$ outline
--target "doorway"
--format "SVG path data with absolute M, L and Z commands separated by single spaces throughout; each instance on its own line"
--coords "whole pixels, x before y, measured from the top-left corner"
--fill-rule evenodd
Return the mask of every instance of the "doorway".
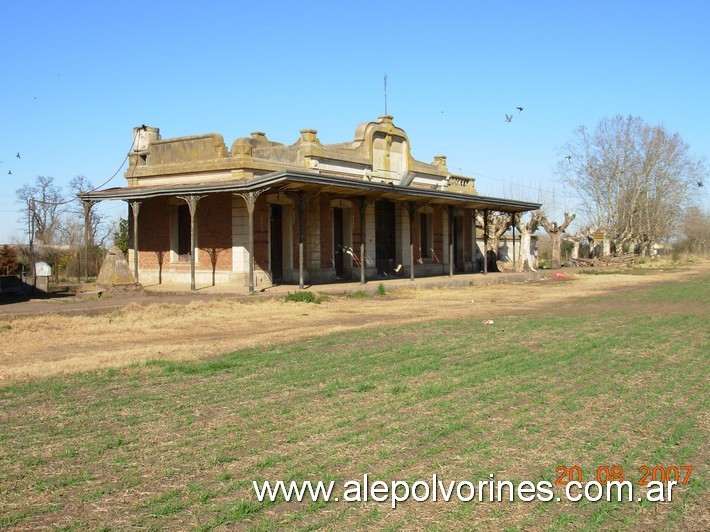
M 282 231 L 283 215 L 282 205 L 274 204 L 269 205 L 270 215 L 270 266 L 272 278 L 272 283 L 283 282 L 283 235 Z
M 457 214 L 454 218 L 453 230 L 454 230 L 453 238 L 454 250 L 454 266 L 455 270 L 461 272 L 465 270 L 464 261 L 464 235 L 463 216 Z
M 376 267 L 378 275 L 382 275 L 386 276 L 394 273 L 396 258 L 396 233 L 395 206 L 393 202 L 387 201 L 377 201 L 375 204 L 375 227 L 376 249 Z
M 333 210 L 333 226 L 334 248 L 334 262 L 336 277 L 339 280 L 344 278 L 345 273 L 344 246 L 345 248 L 344 219 L 344 209 L 336 207 Z

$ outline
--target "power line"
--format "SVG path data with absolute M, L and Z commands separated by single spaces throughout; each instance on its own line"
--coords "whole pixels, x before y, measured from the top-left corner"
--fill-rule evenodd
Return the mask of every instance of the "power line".
M 94 187 L 90 190 L 81 193 L 89 193 L 97 191 L 110 182 L 116 177 L 123 167 L 130 156 L 130 152 L 135 144 L 138 133 L 136 130 L 131 145 L 125 157 L 117 169 L 112 176 L 98 186 Z M 36 202 L 44 205 L 59 206 L 71 203 L 80 199 L 78 197 L 74 197 L 67 200 L 59 202 L 45 202 L 41 200 L 35 200 Z
M 551 195 L 557 194 L 554 190 L 552 190 L 525 184 L 497 177 L 492 176 L 468 169 L 464 169 L 459 167 L 456 169 L 463 173 L 469 174 L 474 177 L 481 177 L 486 179 L 490 179 L 536 192 L 544 192 Z M 564 197 L 574 197 L 571 195 L 567 195 L 565 188 Z

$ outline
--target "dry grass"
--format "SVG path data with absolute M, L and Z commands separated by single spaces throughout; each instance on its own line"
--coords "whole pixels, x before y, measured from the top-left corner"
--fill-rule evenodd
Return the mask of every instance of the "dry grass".
M 564 305 L 573 313 L 585 312 L 590 300 L 608 291 L 629 290 L 671 278 L 682 279 L 708 270 L 706 262 L 691 269 L 649 272 L 644 276 L 614 275 L 592 276 L 569 273 L 570 277 L 563 281 L 549 280 L 535 283 L 424 290 L 401 288 L 388 292 L 386 298 L 359 299 L 336 297 L 317 305 L 269 300 L 247 303 L 229 299 L 180 305 L 164 304 L 146 306 L 131 304 L 112 314 L 93 316 L 74 316 L 52 315 L 8 317 L 0 315 L 0 383 L 31 377 L 66 374 L 98 368 L 118 367 L 158 357 L 175 360 L 196 359 L 242 348 L 286 342 L 324 334 L 379 327 L 383 324 L 412 323 L 455 317 L 490 318 L 509 314 L 543 313 Z

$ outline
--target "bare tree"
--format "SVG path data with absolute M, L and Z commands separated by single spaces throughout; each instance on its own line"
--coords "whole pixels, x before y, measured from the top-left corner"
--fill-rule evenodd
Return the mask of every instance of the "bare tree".
M 89 208 L 88 229 L 87 233 L 89 246 L 99 245 L 103 246 L 106 240 L 111 234 L 111 228 L 107 226 L 105 214 L 98 211 L 94 208 Z M 77 176 L 70 181 L 69 187 L 73 195 L 77 195 L 88 192 L 94 189 L 93 184 L 84 176 Z M 72 212 L 76 214 L 84 223 L 86 211 L 85 208 L 86 203 L 77 201 L 72 208 Z
M 26 184 L 16 190 L 17 202 L 23 206 L 23 221 L 28 234 L 33 231 L 29 238 L 39 244 L 50 245 L 55 242 L 64 200 L 61 190 L 54 182 L 54 177 L 37 176 L 35 186 Z
M 586 222 L 604 231 L 615 245 L 617 251 L 632 247 L 647 251 L 660 239 L 670 236 L 679 223 L 682 212 L 690 201 L 693 188 L 701 186 L 707 174 L 703 160 L 696 160 L 689 154 L 689 147 L 677 133 L 670 133 L 662 126 L 650 126 L 638 117 L 617 117 L 601 120 L 593 132 L 581 125 L 565 148 L 565 156 L 558 166 L 559 173 L 578 193 Z
M 540 222 L 540 211 L 533 211 L 528 222 L 523 222 L 522 215 L 516 217 L 516 227 L 520 234 L 520 259 L 517 265 L 517 271 L 535 271 L 537 265 L 534 257 L 531 252 L 531 237 L 538 229 Z
M 99 260 L 101 254 L 96 246 L 103 247 L 106 240 L 111 234 L 111 229 L 106 222 L 106 216 L 95 208 L 95 202 L 73 201 L 70 210 L 71 215 L 83 224 L 83 237 L 78 245 L 84 247 L 84 271 L 87 281 L 90 274 L 98 274 Z M 74 196 L 91 191 L 96 187 L 84 176 L 77 176 L 70 181 L 69 188 Z M 94 272 L 90 272 L 92 264 Z
M 561 267 L 561 237 L 565 230 L 575 218 L 575 214 L 570 215 L 566 212 L 564 213 L 565 221 L 560 225 L 555 222 L 550 222 L 544 213 L 541 213 L 540 218 L 540 223 L 550 237 L 551 241 L 551 269 L 557 269 Z
M 68 256 L 71 256 L 71 260 L 67 260 L 67 275 L 75 274 L 77 278 L 77 283 L 81 283 L 81 273 L 82 269 L 81 260 L 82 245 L 84 240 L 84 224 L 74 216 L 67 212 L 60 226 L 59 235 L 59 240 L 68 250 Z
M 691 253 L 706 256 L 710 251 L 710 212 L 705 212 L 697 207 L 691 207 L 685 214 L 683 218 L 683 233 L 686 237 L 679 242 L 678 248 Z

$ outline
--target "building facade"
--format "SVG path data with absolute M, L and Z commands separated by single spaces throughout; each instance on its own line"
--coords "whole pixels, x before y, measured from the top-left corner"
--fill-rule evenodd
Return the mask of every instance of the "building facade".
M 134 141 L 126 174 L 127 186 L 82 194 L 80 198 L 89 205 L 106 199 L 128 201 L 131 239 L 129 259 L 141 284 L 163 283 L 218 284 L 243 286 L 253 291 L 279 283 L 317 284 L 342 280 L 365 280 L 395 276 L 452 275 L 456 272 L 473 272 L 477 269 L 475 219 L 477 210 L 519 213 L 539 208 L 538 204 L 478 195 L 473 178 L 449 173 L 445 156 L 435 156 L 430 164 L 413 159 L 408 136 L 388 115 L 359 125 L 351 142 L 323 145 L 314 130 L 304 129 L 295 143 L 288 145 L 272 141 L 260 131 L 234 141 L 229 149 L 220 134 L 161 139 L 159 129 L 145 126 L 134 129 Z

